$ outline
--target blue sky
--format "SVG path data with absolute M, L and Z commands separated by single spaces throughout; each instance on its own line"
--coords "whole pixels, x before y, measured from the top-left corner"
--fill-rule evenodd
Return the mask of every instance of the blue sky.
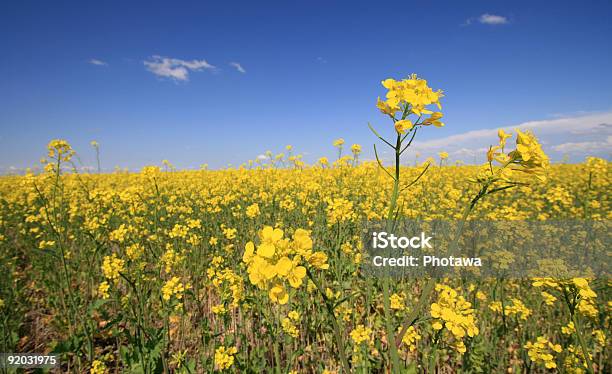
M 496 138 L 488 129 L 543 124 L 542 138 L 554 159 L 567 152 L 576 161 L 588 153 L 609 157 L 612 121 L 612 23 L 612 3 L 608 1 L 474 1 L 398 2 L 347 1 L 141 2 L 130 1 L 76 2 L 23 0 L 0 3 L 1 86 L 0 93 L 0 171 L 36 165 L 50 139 L 63 138 L 71 142 L 87 166 L 94 161 L 91 139 L 100 142 L 103 168 L 110 169 L 117 165 L 134 169 L 167 159 L 180 168 L 197 167 L 204 162 L 214 167 L 244 163 L 269 149 L 278 153 L 289 143 L 309 161 L 324 155 L 333 156 L 332 140 L 339 137 L 364 146 L 365 158 L 371 157 L 373 138 L 367 127 L 368 120 L 390 136 L 392 128 L 375 107 L 376 97 L 385 95 L 379 81 L 391 77 L 399 79 L 414 71 L 447 94 L 443 101 L 446 128 L 422 131 L 417 139 L 424 154 L 449 149 L 452 157 L 468 161 Z M 561 134 L 552 130 L 558 120 L 566 121 Z

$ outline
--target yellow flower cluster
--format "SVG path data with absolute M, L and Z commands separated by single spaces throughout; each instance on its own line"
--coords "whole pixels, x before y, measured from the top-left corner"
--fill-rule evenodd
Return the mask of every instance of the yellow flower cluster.
M 236 347 L 230 347 L 226 348 L 225 346 L 220 346 L 215 350 L 214 361 L 215 365 L 218 370 L 224 370 L 230 368 L 234 363 L 234 356 L 238 351 Z
M 252 218 L 253 218 L 257 217 L 260 213 L 259 205 L 256 203 L 253 204 L 248 206 L 246 210 L 246 213 L 247 217 Z
M 125 261 L 117 257 L 118 256 L 114 253 L 110 256 L 106 256 L 104 257 L 102 266 L 101 266 L 104 277 L 116 283 L 118 282 L 120 275 L 119 273 L 125 271 Z
M 109 284 L 107 281 L 103 281 L 99 286 L 98 289 L 98 293 L 102 299 L 108 299 L 110 295 L 109 294 L 110 285 Z
M 161 262 L 164 266 L 164 269 L 166 273 L 170 273 L 173 268 L 174 267 L 179 264 L 183 261 L 185 256 L 177 253 L 174 249 L 170 248 L 163 254 L 161 258 Z
M 109 372 L 107 367 L 103 361 L 98 360 L 94 360 L 92 364 L 92 366 L 90 370 L 90 374 L 105 374 Z
M 54 139 L 48 143 L 47 150 L 48 148 L 48 157 L 56 160 L 59 162 L 67 162 L 71 159 L 75 152 L 67 141 L 59 139 Z
M 288 282 L 290 286 L 297 289 L 301 286 L 307 271 L 304 265 L 307 263 L 316 268 L 325 269 L 329 267 L 326 254 L 322 252 L 312 252 L 313 243 L 309 233 L 302 229 L 295 230 L 292 239 L 284 238 L 283 230 L 266 225 L 259 233 L 260 244 L 256 247 L 253 242 L 248 242 L 245 246 L 245 251 L 243 255 L 243 262 L 247 264 L 247 269 L 250 282 L 261 289 L 267 290 L 271 301 L 281 304 L 286 304 L 290 298 L 284 283 Z
M 414 125 L 411 120 L 407 119 L 400 119 L 402 120 L 397 120 L 394 124 L 394 128 L 398 134 L 404 134 L 408 131 L 412 129 Z
M 533 278 L 533 285 L 536 287 L 548 287 L 556 291 L 565 292 L 574 297 L 577 301 L 577 310 L 586 316 L 593 317 L 597 316 L 598 312 L 596 305 L 597 294 L 592 290 L 587 279 L 583 278 L 574 278 L 567 280 L 548 278 Z
M 328 226 L 333 226 L 334 224 L 341 223 L 349 222 L 353 221 L 356 217 L 354 210 L 353 202 L 343 198 L 336 198 L 327 200 L 327 218 Z
M 517 129 L 516 148 L 507 154 L 503 153 L 506 143 L 506 139 L 513 135 L 505 133 L 501 128 L 498 132 L 499 141 L 499 145 L 490 147 L 487 153 L 488 164 L 483 167 L 478 175 L 477 180 L 481 182 L 497 180 L 501 180 L 510 181 L 515 171 L 535 176 L 539 181 L 546 181 L 546 171 L 549 166 L 549 157 L 544 153 L 538 140 L 533 133 L 528 131 L 524 133 Z M 493 161 L 499 162 L 500 167 L 495 169 L 493 167 Z
M 561 332 L 566 335 L 570 335 L 576 332 L 575 327 L 573 321 L 570 321 L 566 326 L 562 326 L 561 328 Z
M 112 231 L 109 235 L 109 240 L 114 241 L 121 243 L 123 243 L 125 240 L 130 231 L 129 227 L 124 224 L 121 224 L 118 228 Z
M 161 293 L 162 291 L 162 297 L 165 301 L 169 301 L 173 295 L 180 301 L 183 297 L 183 293 L 185 289 L 185 285 L 181 282 L 180 278 L 175 276 L 166 282 L 162 288 Z
M 284 332 L 293 337 L 296 338 L 299 336 L 299 331 L 296 324 L 300 319 L 300 314 L 296 311 L 289 312 L 287 317 L 283 318 L 284 319 L 280 322 Z
M 438 296 L 437 302 L 431 305 L 430 315 L 434 318 L 432 326 L 435 330 L 441 330 L 444 328 L 451 332 L 457 342 L 456 349 L 461 353 L 466 352 L 462 340 L 466 336 L 473 337 L 479 334 L 479 330 L 476 325 L 476 321 L 471 303 L 466 301 L 463 296 L 458 295 L 457 291 L 452 288 L 442 284 L 437 284 L 436 289 Z
M 53 248 L 55 245 L 55 241 L 50 241 L 52 240 L 46 241 L 47 240 L 42 240 L 39 244 L 38 248 L 41 249 L 46 249 Z
M 598 346 L 598 349 L 603 349 L 607 347 L 606 345 L 607 339 L 605 332 L 601 330 L 597 329 L 592 332 L 592 334 Z
M 219 297 L 222 302 L 229 301 L 229 305 L 233 308 L 238 307 L 240 302 L 244 299 L 244 290 L 243 279 L 230 268 L 223 266 L 224 262 L 222 257 L 218 256 L 214 256 L 211 266 L 207 269 L 207 277 L 211 280 L 213 285 L 217 290 Z M 222 303 L 216 309 L 220 311 L 222 306 L 224 308 L 221 310 L 226 311 Z
M 211 310 L 213 314 L 219 315 L 221 314 L 225 314 L 226 310 L 224 305 L 222 304 L 217 304 L 219 305 L 215 305 L 211 306 Z
M 556 297 L 549 293 L 545 291 L 542 291 L 541 294 L 544 300 L 544 303 L 549 306 L 552 306 L 557 299 Z
M 368 327 L 366 327 L 362 324 L 358 324 L 350 333 L 350 336 L 356 346 L 364 342 L 372 343 L 372 329 Z
M 432 111 L 425 109 L 428 105 L 435 104 L 441 109 L 439 100 L 443 95 L 441 90 L 435 91 L 429 87 L 426 80 L 418 78 L 416 74 L 412 74 L 409 78 L 399 81 L 392 79 L 387 79 L 382 81 L 382 85 L 388 90 L 385 101 L 378 99 L 377 106 L 383 113 L 393 116 L 399 111 L 408 111 L 418 116 L 425 114 L 432 114 Z
M 518 170 L 531 174 L 543 180 L 545 180 L 544 173 L 549 164 L 549 158 L 543 151 L 539 142 L 533 133 L 529 132 L 522 133 L 520 130 L 517 130 L 516 149 L 508 154 L 512 163 L 520 165 L 523 168 Z
M 410 326 L 406 331 L 405 335 L 402 338 L 402 343 L 407 347 L 410 352 L 412 352 L 416 351 L 418 342 L 419 341 L 421 340 L 421 336 L 415 328 L 414 326 Z M 398 330 L 398 332 L 401 331 L 401 326 Z
M 399 310 L 404 310 L 405 308 L 405 296 L 402 294 L 393 293 L 389 298 L 390 302 L 390 306 L 392 309 Z
M 592 317 L 596 317 L 598 312 L 595 304 L 595 300 L 597 297 L 597 295 L 590 287 L 587 279 L 583 278 L 573 278 L 572 281 L 578 293 L 579 298 L 578 307 L 577 309 L 583 314 Z
M 520 300 L 516 298 L 511 298 L 512 304 L 508 305 L 505 305 L 505 312 L 506 316 L 513 316 L 515 315 L 522 320 L 526 320 L 532 313 L 530 309 L 526 307 L 524 303 Z
M 557 366 L 555 362 L 553 352 L 559 353 L 563 350 L 560 345 L 551 343 L 546 337 L 542 336 L 537 338 L 535 344 L 530 341 L 524 346 L 528 351 L 529 358 L 536 363 L 544 364 L 545 367 L 549 369 L 556 368 Z
M 566 373 L 573 374 L 584 374 L 588 372 L 588 366 L 583 353 L 582 349 L 570 344 L 567 348 L 568 353 L 565 358 L 563 365 Z M 592 356 L 589 352 L 589 358 L 592 359 Z
M 133 261 L 137 260 L 139 258 L 143 255 L 144 251 L 144 246 L 139 243 L 135 243 L 130 245 L 126 248 L 126 254 L 129 259 Z
M 189 229 L 188 227 L 180 224 L 175 224 L 171 231 L 169 232 L 168 236 L 171 238 L 184 238 L 188 235 Z

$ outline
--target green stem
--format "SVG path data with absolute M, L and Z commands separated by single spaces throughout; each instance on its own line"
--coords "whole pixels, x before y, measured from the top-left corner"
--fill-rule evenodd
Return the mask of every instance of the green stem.
M 331 317 L 332 324 L 334 331 L 334 335 L 339 352 L 339 355 L 345 372 L 350 374 L 350 368 L 346 354 L 344 341 L 342 337 L 341 331 L 334 312 L 334 308 L 318 281 L 315 278 L 308 267 L 307 270 L 307 274 L 309 278 L 313 283 L 321 295 L 325 303 L 326 308 Z
M 435 340 L 433 345 L 430 354 L 428 365 L 428 370 L 427 372 L 431 374 L 435 372 L 436 363 L 437 359 L 437 351 L 439 340 L 439 334 L 436 334 Z
M 99 153 L 99 149 L 100 148 L 96 147 L 96 152 L 97 168 L 97 173 L 100 174 L 101 172 L 101 167 Z
M 390 305 L 390 280 L 388 276 L 383 279 L 383 304 L 385 319 L 385 326 L 391 360 L 391 371 L 394 373 L 399 373 L 401 366 L 397 347 L 394 340 L 395 330 L 393 327 L 393 317 Z M 394 225 L 393 221 L 399 195 L 400 165 L 401 135 L 397 135 L 395 150 L 395 173 L 393 189 L 390 202 L 386 225 L 387 227 L 387 231 L 390 231 Z
M 594 374 L 594 370 L 592 364 L 582 333 L 582 329 L 578 319 L 576 315 L 576 313 L 572 314 L 572 319 L 574 323 L 575 331 L 582 349 L 583 354 L 588 367 L 588 370 L 590 374 Z
M 395 339 L 395 347 L 399 347 L 405 334 L 410 326 L 414 324 L 421 309 L 424 307 L 425 303 L 429 298 L 435 287 L 436 279 L 434 278 L 430 278 L 425 285 L 421 296 L 416 306 L 406 318 L 402 322 L 403 327 Z M 480 198 L 485 195 L 489 185 L 485 185 L 466 207 L 463 213 L 454 235 L 453 241 L 450 247 L 451 254 L 456 248 L 466 220 Z
M 422 295 L 417 304 L 411 311 L 402 323 L 403 327 L 395 339 L 395 344 L 397 348 L 401 345 L 402 339 L 410 326 L 414 325 L 418 317 L 420 311 L 429 297 L 434 288 L 435 283 L 435 279 L 429 279 L 425 285 L 423 289 Z
M 275 360 L 275 372 L 276 374 L 280 374 L 281 372 L 281 361 L 280 356 L 278 343 L 277 339 L 274 339 L 273 344 L 273 348 Z

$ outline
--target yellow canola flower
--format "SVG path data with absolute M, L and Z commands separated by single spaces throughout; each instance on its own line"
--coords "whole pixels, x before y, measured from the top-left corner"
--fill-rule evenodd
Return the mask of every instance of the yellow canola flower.
M 102 271 L 105 277 L 106 278 L 116 283 L 118 282 L 120 275 L 119 273 L 125 271 L 125 261 L 117 257 L 118 256 L 114 253 L 110 256 L 105 256 L 103 260 Z
M 396 293 L 393 293 L 389 298 L 390 302 L 390 306 L 392 309 L 399 310 L 404 310 L 405 308 L 405 300 L 404 296 Z
M 372 329 L 368 327 L 366 327 L 362 324 L 358 324 L 350 333 L 350 336 L 353 341 L 356 345 L 358 345 L 364 342 L 371 342 Z
M 269 296 L 272 301 L 278 303 L 282 305 L 286 304 L 288 302 L 289 296 L 285 289 L 281 284 L 277 284 L 272 287 L 269 291 Z
M 402 338 L 402 343 L 407 347 L 410 352 L 412 352 L 416 351 L 417 347 L 418 341 L 420 341 L 422 337 L 421 336 L 417 331 L 414 326 L 410 326 L 406 331 L 405 335 Z M 402 331 L 401 330 L 401 326 L 399 329 L 398 327 L 398 332 Z
M 376 105 L 381 112 L 388 115 L 393 116 L 396 112 L 400 110 L 400 107 L 396 105 L 392 106 L 388 103 L 379 98 L 377 99 L 377 103 Z
M 589 281 L 585 278 L 574 278 L 567 280 L 548 278 L 534 278 L 532 284 L 536 287 L 547 287 L 558 292 L 565 292 L 576 297 L 578 299 L 577 310 L 582 314 L 589 317 L 596 317 L 598 314 L 598 310 L 596 306 L 597 293 L 593 291 L 589 284 Z
M 238 352 L 236 347 L 230 347 L 226 348 L 225 346 L 220 346 L 215 350 L 214 361 L 215 365 L 218 370 L 224 370 L 228 369 L 233 365 L 235 360 L 234 355 Z
M 430 313 L 433 318 L 432 327 L 436 330 L 441 330 L 444 328 L 452 334 L 456 340 L 461 340 L 466 336 L 473 337 L 479 334 L 479 329 L 476 325 L 476 320 L 473 309 L 471 308 L 472 304 L 468 302 L 453 289 L 445 285 L 439 284 L 435 286 L 438 293 L 438 297 L 437 302 L 433 303 L 430 308 Z M 464 347 L 460 344 L 454 346 L 457 351 L 461 353 L 465 352 Z
M 413 123 L 408 119 L 402 119 L 404 120 L 399 120 L 395 122 L 394 127 L 398 134 L 404 134 L 409 130 L 413 128 Z
M 505 147 L 506 141 L 508 138 L 512 137 L 512 134 L 506 133 L 503 129 L 499 129 L 498 132 L 499 144 L 502 149 Z
M 387 79 L 382 82 L 383 87 L 387 88 L 386 101 L 377 100 L 377 106 L 382 113 L 389 115 L 393 117 L 400 111 L 406 114 L 414 114 L 418 116 L 425 114 L 434 114 L 431 110 L 426 109 L 427 106 L 434 104 L 441 109 L 440 100 L 443 95 L 441 90 L 435 91 L 429 87 L 426 80 L 418 78 L 415 73 L 406 79 L 399 81 L 392 79 Z M 442 116 L 437 115 L 427 124 L 433 124 L 437 126 L 442 125 L 433 123 Z
M 92 364 L 92 366 L 90 370 L 90 374 L 104 374 L 109 372 L 107 367 L 103 361 L 98 360 L 94 360 Z
M 109 292 L 110 286 L 107 281 L 104 281 L 99 285 L 98 289 L 98 293 L 102 299 L 108 299 L 109 297 Z
M 284 332 L 293 337 L 296 338 L 299 336 L 299 331 L 295 324 L 293 319 L 289 317 L 285 317 L 281 322 L 281 326 L 282 326 Z
M 542 364 L 548 369 L 552 369 L 557 367 L 555 362 L 553 353 L 559 353 L 563 350 L 560 345 L 551 343 L 545 336 L 541 336 L 537 338 L 535 344 L 530 341 L 524 346 L 528 351 L 528 355 L 531 361 Z
M 68 162 L 72 157 L 75 153 L 71 146 L 67 141 L 59 139 L 54 139 L 48 143 L 47 150 L 48 148 L 48 157 L 54 159 L 59 161 L 57 162 Z
M 432 125 L 436 127 L 444 127 L 445 124 L 439 120 L 444 116 L 441 112 L 434 112 L 426 119 L 421 123 L 426 126 Z
M 522 168 L 516 170 L 531 174 L 541 180 L 545 180 L 544 172 L 549 167 L 549 158 L 543 151 L 539 142 L 533 133 L 529 132 L 523 133 L 517 129 L 516 149 L 508 154 L 512 163 L 519 164 Z
M 162 297 L 165 301 L 169 301 L 173 295 L 179 300 L 182 299 L 185 288 L 184 284 L 180 280 L 180 278 L 175 276 L 166 282 L 162 288 Z
M 286 304 L 289 298 L 289 294 L 285 285 L 286 284 L 295 289 L 301 287 L 307 274 L 306 264 L 318 269 L 328 269 L 327 256 L 322 251 L 312 252 L 313 243 L 307 230 L 296 229 L 292 238 L 284 238 L 284 233 L 281 229 L 265 226 L 259 233 L 260 243 L 257 247 L 253 242 L 246 243 L 242 259 L 247 266 L 247 271 L 250 282 L 259 288 L 268 291 L 268 295 L 271 301 L 280 304 Z
M 260 209 L 258 204 L 256 203 L 253 204 L 248 206 L 246 210 L 246 213 L 247 217 L 252 218 L 253 218 L 257 217 L 260 213 Z
M 556 297 L 549 293 L 542 290 L 541 295 L 544 299 L 544 303 L 549 306 L 552 306 L 557 299 Z

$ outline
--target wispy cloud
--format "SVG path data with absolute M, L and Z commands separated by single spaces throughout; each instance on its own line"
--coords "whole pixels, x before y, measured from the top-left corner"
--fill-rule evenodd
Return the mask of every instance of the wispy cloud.
M 189 72 L 205 70 L 213 70 L 217 68 L 210 64 L 205 60 L 185 60 L 154 55 L 150 59 L 143 62 L 147 69 L 147 70 L 160 77 L 170 78 L 179 81 L 189 81 Z
M 481 15 L 478 19 L 479 22 L 483 24 L 496 25 L 506 24 L 509 23 L 507 17 L 491 14 L 486 13 Z
M 107 66 L 108 64 L 107 62 L 97 59 L 93 58 L 88 61 L 89 64 L 100 66 Z
M 229 65 L 233 67 L 239 72 L 245 74 L 246 72 L 246 71 L 242 66 L 240 63 L 236 62 L 230 62 Z
M 526 122 L 511 126 L 500 126 L 504 131 L 514 133 L 516 128 L 522 131 L 531 130 L 543 143 L 543 149 L 555 159 L 567 153 L 577 158 L 592 155 L 606 157 L 612 155 L 612 112 L 604 112 L 595 114 Z M 467 158 L 466 161 L 471 161 L 470 157 L 482 160 L 489 145 L 497 144 L 497 128 L 476 130 L 422 142 L 413 146 L 412 150 L 420 152 L 425 155 L 434 155 L 441 151 L 446 151 L 454 158 Z
M 323 64 L 327 63 L 327 60 L 324 58 L 319 56 L 316 60 L 320 63 Z
M 608 136 L 605 141 L 577 142 L 569 142 L 560 144 L 552 147 L 552 149 L 556 151 L 561 153 L 574 154 L 578 153 L 579 154 L 589 153 L 593 154 L 598 153 L 608 153 L 608 155 L 612 154 L 612 136 Z
M 477 17 L 473 17 L 466 20 L 463 25 L 465 26 L 470 25 L 476 21 L 482 24 L 493 25 L 499 25 L 508 24 L 509 22 L 508 18 L 504 16 L 486 13 L 485 13 Z

